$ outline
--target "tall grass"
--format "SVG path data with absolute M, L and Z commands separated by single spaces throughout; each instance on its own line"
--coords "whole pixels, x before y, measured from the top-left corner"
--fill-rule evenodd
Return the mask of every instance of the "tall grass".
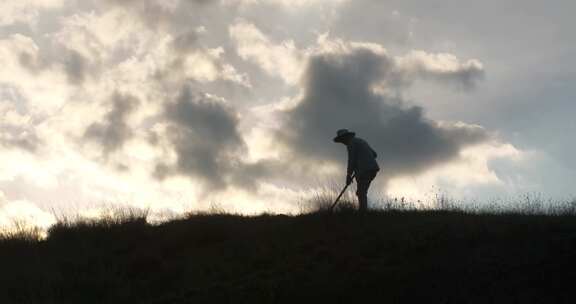
M 496 198 L 483 202 L 476 200 L 456 199 L 444 194 L 437 194 L 427 200 L 410 199 L 405 197 L 372 197 L 369 201 L 369 212 L 406 211 L 418 212 L 423 211 L 450 211 L 471 214 L 490 214 L 545 215 L 556 216 L 576 214 L 576 198 L 560 200 L 556 199 L 548 199 L 537 193 L 527 193 L 516 197 L 502 198 Z M 117 207 L 110 205 L 100 209 L 97 216 L 87 217 L 79 214 L 74 215 L 52 212 L 57 220 L 57 223 L 47 230 L 22 221 L 15 220 L 10 230 L 0 231 L 0 239 L 18 239 L 24 241 L 44 240 L 50 232 L 76 227 L 103 227 L 120 226 L 128 224 L 141 224 L 150 223 L 150 210 L 146 209 L 130 207 Z M 329 210 L 340 191 L 333 185 L 316 191 L 300 199 L 297 203 L 299 215 L 335 213 L 352 213 L 357 210 L 357 202 L 356 197 L 352 190 L 348 190 L 342 197 L 334 209 Z M 173 215 L 164 219 L 160 222 L 204 216 L 231 215 L 241 215 L 237 213 L 231 213 L 217 203 L 211 203 L 208 209 L 203 211 L 190 210 L 181 215 Z
M 0 231 L 0 240 L 17 240 L 25 242 L 32 242 L 40 240 L 46 238 L 47 232 L 43 229 L 37 226 L 31 225 L 23 221 L 14 220 L 12 226 L 8 229 Z
M 436 195 L 431 201 L 413 200 L 404 197 L 398 198 L 392 198 L 374 199 L 372 206 L 373 210 L 380 211 L 394 210 L 399 211 L 455 211 L 473 214 L 507 214 L 530 215 L 571 215 L 576 214 L 576 199 L 546 199 L 541 194 L 533 193 L 529 193 L 514 197 L 504 198 L 497 198 L 491 199 L 486 202 L 481 202 L 477 200 L 455 199 L 445 195 Z
M 545 198 L 541 193 L 530 193 L 504 198 L 494 198 L 484 202 L 474 199 L 457 199 L 441 193 L 434 195 L 426 200 L 403 197 L 391 197 L 385 196 L 369 198 L 369 210 L 372 212 L 395 211 L 451 211 L 472 214 L 507 214 L 530 215 L 571 215 L 576 214 L 576 198 L 558 199 Z M 329 212 L 330 208 L 340 191 L 333 187 L 327 187 L 317 191 L 299 202 L 300 214 L 321 213 Z M 357 209 L 357 200 L 352 190 L 348 190 L 336 206 L 334 212 L 348 212 Z

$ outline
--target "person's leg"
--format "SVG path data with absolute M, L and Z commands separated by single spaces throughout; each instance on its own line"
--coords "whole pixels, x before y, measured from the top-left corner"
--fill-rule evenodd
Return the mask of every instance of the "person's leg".
M 370 182 L 371 181 L 364 176 L 362 176 L 357 179 L 357 191 L 356 193 L 358 198 L 359 206 L 359 210 L 362 214 L 363 213 L 367 211 L 367 195 L 368 189 Z
M 358 198 L 359 204 L 359 211 L 362 213 L 366 212 L 368 208 L 368 197 L 367 199 L 368 190 L 372 181 L 375 177 L 377 172 L 370 172 L 357 177 L 357 191 L 356 193 Z
M 363 183 L 358 183 L 358 189 L 356 194 L 357 194 L 359 205 L 359 211 L 362 213 L 366 212 L 367 208 L 367 194 L 364 189 L 365 189 L 365 187 Z

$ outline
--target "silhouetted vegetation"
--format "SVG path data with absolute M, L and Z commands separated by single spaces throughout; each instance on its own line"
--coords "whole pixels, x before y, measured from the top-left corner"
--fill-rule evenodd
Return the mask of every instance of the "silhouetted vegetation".
M 146 213 L 130 213 L 94 221 L 63 221 L 51 228 L 46 239 L 39 241 L 35 234 L 17 233 L 0 239 L 0 303 L 293 303 L 315 301 L 333 303 L 574 303 L 572 288 L 576 273 L 576 218 L 569 203 L 553 212 L 527 210 L 459 210 L 448 203 L 422 210 L 402 200 L 390 200 L 380 209 L 360 217 L 349 202 L 345 202 L 332 214 L 321 207 L 330 201 L 320 198 L 314 202 L 320 210 L 296 216 L 266 215 L 251 217 L 222 214 L 194 214 L 157 225 L 147 224 Z

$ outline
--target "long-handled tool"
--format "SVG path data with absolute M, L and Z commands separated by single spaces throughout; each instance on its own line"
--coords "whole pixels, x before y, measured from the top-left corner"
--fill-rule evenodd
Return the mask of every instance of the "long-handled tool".
M 346 185 L 340 193 L 332 205 L 331 204 L 330 211 L 332 211 L 339 201 L 342 195 L 344 194 L 351 183 L 347 183 Z M 351 178 L 351 180 L 353 180 L 355 176 L 355 174 L 353 174 Z

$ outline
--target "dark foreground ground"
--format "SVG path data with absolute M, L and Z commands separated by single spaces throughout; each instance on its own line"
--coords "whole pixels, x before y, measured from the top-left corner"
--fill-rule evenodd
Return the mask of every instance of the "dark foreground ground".
M 576 303 L 576 216 L 494 215 L 473 215 L 456 212 L 425 211 L 372 213 L 362 217 L 349 212 L 334 214 L 313 214 L 294 217 L 282 216 L 245 217 L 226 215 L 200 215 L 155 226 L 148 225 L 141 219 L 126 220 L 121 223 L 103 222 L 96 224 L 61 225 L 54 228 L 46 241 L 14 239 L 0 241 L 0 303 L 300 303 L 314 301 L 325 303 Z

